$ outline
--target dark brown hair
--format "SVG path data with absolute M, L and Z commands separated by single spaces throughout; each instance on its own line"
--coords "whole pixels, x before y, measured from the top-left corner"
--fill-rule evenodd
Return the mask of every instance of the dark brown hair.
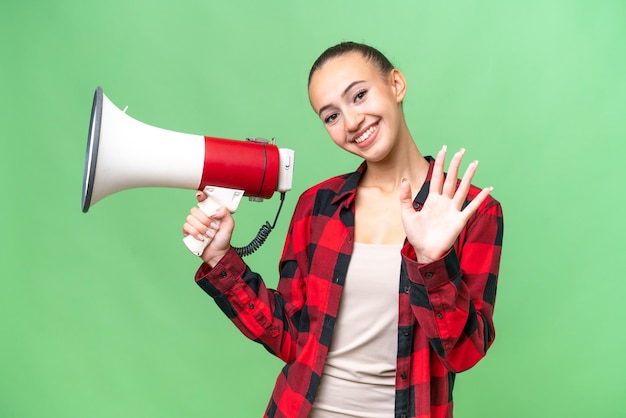
M 382 75 L 386 75 L 395 68 L 385 55 L 375 48 L 368 45 L 354 42 L 342 42 L 327 49 L 319 56 L 312 66 L 309 74 L 308 83 L 310 84 L 313 74 L 324 64 L 331 59 L 353 52 L 358 52 L 366 59 L 374 63 L 378 68 Z

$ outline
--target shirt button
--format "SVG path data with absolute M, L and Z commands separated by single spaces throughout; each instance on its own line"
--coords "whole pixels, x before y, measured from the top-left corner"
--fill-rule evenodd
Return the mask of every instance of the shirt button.
M 415 201 L 413 205 L 414 209 L 418 209 L 420 207 L 420 203 L 416 202 Z
M 248 308 L 250 309 L 254 309 L 254 304 L 253 303 L 249 303 Z
M 425 275 L 425 277 L 429 279 L 433 277 L 433 273 L 431 272 L 427 272 Z
M 270 335 L 274 337 L 277 337 L 279 335 L 279 331 L 277 327 L 273 325 L 272 324 L 269 328 Z
M 410 288 L 411 287 L 407 286 L 404 288 L 404 293 L 408 293 L 407 294 L 410 292 Z
M 220 277 L 224 278 L 227 277 L 227 273 L 224 271 L 223 270 L 220 274 Z
M 438 313 L 437 314 L 437 318 L 441 319 L 443 318 L 443 314 L 440 312 Z
M 401 377 L 402 379 L 406 379 L 407 378 L 407 374 L 408 373 L 405 372 L 401 373 Z
M 409 336 L 410 333 L 408 329 L 404 329 L 403 331 L 403 335 L 405 336 Z

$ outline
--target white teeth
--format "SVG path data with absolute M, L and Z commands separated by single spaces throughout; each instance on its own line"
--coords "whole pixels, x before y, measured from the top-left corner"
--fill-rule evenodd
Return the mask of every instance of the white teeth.
M 360 136 L 353 141 L 356 143 L 360 143 L 364 141 L 375 131 L 375 127 L 373 126 L 372 126 Z

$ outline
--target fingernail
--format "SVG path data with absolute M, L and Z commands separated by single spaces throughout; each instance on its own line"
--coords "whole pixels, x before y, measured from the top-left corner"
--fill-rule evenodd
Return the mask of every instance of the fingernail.
M 205 236 L 204 238 L 204 236 L 199 234 L 199 235 L 196 236 L 196 239 L 200 241 L 204 241 Z
M 443 145 L 442 150 L 445 151 L 447 150 L 447 145 Z
M 466 150 L 465 148 L 461 148 L 459 152 L 462 154 L 464 154 Z

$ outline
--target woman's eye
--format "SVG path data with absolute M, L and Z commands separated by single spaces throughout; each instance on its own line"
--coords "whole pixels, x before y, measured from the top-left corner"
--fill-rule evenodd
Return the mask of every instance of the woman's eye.
M 337 119 L 338 115 L 337 113 L 334 113 L 329 115 L 324 118 L 324 123 L 326 123 L 326 124 L 334 122 Z
M 365 96 L 367 92 L 367 90 L 361 90 L 359 91 L 358 91 L 354 98 L 354 102 L 357 102 L 363 99 Z

